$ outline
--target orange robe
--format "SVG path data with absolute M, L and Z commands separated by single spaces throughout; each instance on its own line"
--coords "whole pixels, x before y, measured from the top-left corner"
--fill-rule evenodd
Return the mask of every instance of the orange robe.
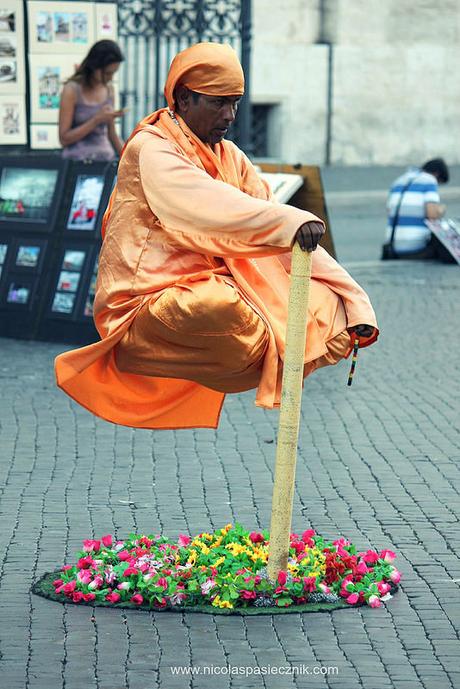
M 156 299 L 172 285 L 185 282 L 192 290 L 194 280 L 222 279 L 222 265 L 229 272 L 238 290 L 264 320 L 269 329 L 269 340 L 256 397 L 256 405 L 271 408 L 279 404 L 287 312 L 290 251 L 296 231 L 305 222 L 319 219 L 311 213 L 273 201 L 268 189 L 244 154 L 231 142 L 223 141 L 212 148 L 202 143 L 179 118 L 180 127 L 164 109 L 147 119 L 130 139 L 121 158 L 117 182 L 105 220 L 105 236 L 100 256 L 94 312 L 95 323 L 101 338 L 100 342 L 57 356 L 56 373 L 58 385 L 83 406 L 102 418 L 119 424 L 144 428 L 164 428 L 217 427 L 225 394 L 187 380 L 122 373 L 116 366 L 114 349 L 147 301 Z M 328 353 L 327 343 L 348 327 L 363 323 L 376 327 L 375 315 L 365 292 L 328 253 L 320 247 L 313 253 L 312 283 L 305 360 L 306 375 L 314 369 L 316 360 Z

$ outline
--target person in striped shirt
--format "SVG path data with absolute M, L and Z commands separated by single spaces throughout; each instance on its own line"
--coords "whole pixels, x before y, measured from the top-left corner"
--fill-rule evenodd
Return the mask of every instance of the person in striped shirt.
M 426 224 L 426 220 L 434 220 L 442 217 L 446 209 L 441 204 L 437 185 L 447 183 L 449 179 L 449 170 L 443 159 L 438 158 L 427 161 L 421 168 L 411 167 L 402 175 L 395 180 L 390 189 L 387 202 L 388 221 L 385 238 L 388 244 L 393 233 L 393 249 L 397 257 L 421 259 L 438 258 L 444 261 L 446 251 L 440 242 L 432 234 Z

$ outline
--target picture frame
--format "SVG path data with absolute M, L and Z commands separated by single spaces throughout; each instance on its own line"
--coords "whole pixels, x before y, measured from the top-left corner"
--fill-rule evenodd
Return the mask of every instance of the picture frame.
M 35 150 L 57 150 L 62 148 L 59 139 L 58 124 L 32 124 L 30 127 L 30 147 Z
M 35 156 L 25 161 L 17 156 L 1 156 L 0 161 L 0 229 L 11 231 L 15 229 L 19 232 L 28 231 L 36 231 L 49 233 L 53 231 L 60 205 L 60 201 L 68 164 L 59 156 Z
M 118 37 L 118 24 L 117 3 L 95 3 L 95 37 L 94 35 L 95 41 L 106 39 L 117 41 Z
M 10 269 L 15 272 L 28 273 L 39 273 L 43 265 L 48 241 L 40 238 L 19 238 L 15 240 L 11 256 Z
M 20 274 L 9 273 L 8 278 L 5 282 L 2 292 L 2 307 L 11 310 L 29 311 L 32 310 L 35 295 L 36 285 L 36 276 Z
M 30 80 L 30 107 L 32 124 L 40 123 L 57 124 L 59 116 L 60 95 L 65 81 L 72 75 L 84 56 L 84 53 L 68 55 L 49 54 L 51 55 L 35 54 L 29 54 Z
M 48 297 L 47 319 L 82 320 L 77 317 L 81 309 L 80 305 L 82 301 L 88 279 L 89 266 L 93 263 L 92 257 L 94 248 L 94 244 L 73 243 L 64 243 L 58 265 L 58 269 L 52 282 L 51 290 Z
M 83 239 L 86 238 L 99 236 L 102 217 L 107 206 L 117 168 L 117 161 L 109 162 L 93 161 L 71 163 L 67 189 L 71 192 L 66 201 L 64 225 L 64 231 L 66 235 Z
M 95 41 L 95 35 L 94 28 L 95 16 L 93 3 L 87 2 L 59 2 L 35 0 L 28 1 L 29 51 L 33 54 L 60 55 L 81 53 L 82 57 L 86 54 L 88 50 Z
M 0 5 L 0 95 L 25 94 L 26 90 L 24 48 L 24 27 L 23 4 L 20 0 L 1 0 Z
M 25 103 L 25 94 L 0 94 L 0 140 L 3 144 L 8 145 L 27 144 L 26 110 Z

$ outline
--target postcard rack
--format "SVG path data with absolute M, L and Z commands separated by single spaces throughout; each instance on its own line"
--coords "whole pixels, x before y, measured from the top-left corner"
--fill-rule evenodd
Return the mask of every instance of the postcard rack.
M 97 339 L 92 317 L 102 217 L 115 181 L 116 163 L 86 162 L 67 162 L 57 155 L 29 156 L 24 157 L 0 156 L 0 336 L 84 344 Z

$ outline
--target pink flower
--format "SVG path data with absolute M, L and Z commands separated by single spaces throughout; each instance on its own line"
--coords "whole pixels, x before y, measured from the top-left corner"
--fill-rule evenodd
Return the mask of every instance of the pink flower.
M 153 578 L 156 574 L 156 572 L 149 572 L 145 574 L 143 578 L 144 581 L 147 582 Z
M 287 572 L 283 570 L 281 570 L 278 575 L 277 580 L 280 585 L 280 586 L 284 586 L 287 580 Z
M 396 554 L 392 551 L 387 549 L 381 551 L 379 557 L 383 559 L 384 559 L 385 562 L 392 563 L 395 558 L 396 558 Z
M 254 578 L 254 584 L 256 585 L 260 584 L 261 580 L 262 580 L 260 576 L 258 575 L 257 574 Z
M 124 576 L 138 575 L 138 570 L 131 566 L 129 566 L 125 569 L 124 574 Z
M 102 576 L 98 575 L 93 579 L 93 581 L 88 584 L 88 588 L 92 590 L 100 588 L 103 582 L 103 580 Z
M 81 569 L 84 569 L 92 567 L 94 562 L 93 558 L 90 556 L 85 556 L 87 557 L 80 558 L 77 563 L 77 567 Z
M 318 586 L 318 587 L 322 592 L 327 594 L 331 592 L 331 590 L 326 584 L 322 583 L 321 582 Z
M 96 597 L 94 593 L 90 592 L 92 593 L 84 593 L 83 596 L 83 600 L 87 602 L 94 601 Z
M 251 542 L 256 543 L 262 542 L 265 540 L 263 535 L 261 533 L 257 532 L 251 532 L 249 535 L 249 540 L 250 538 Z
M 341 585 L 343 590 L 350 592 L 353 592 L 354 590 L 354 584 L 351 580 L 347 579 L 348 580 L 343 580 Z
M 216 584 L 215 580 L 208 578 L 206 581 L 201 584 L 201 591 L 202 595 L 207 595 Z
M 359 598 L 359 594 L 357 593 L 351 593 L 346 599 L 347 603 L 351 604 L 355 604 L 358 602 Z
M 302 541 L 306 542 L 306 541 L 311 539 L 316 533 L 315 530 L 311 529 L 308 529 L 302 533 Z
M 64 585 L 63 590 L 64 593 L 67 594 L 71 593 L 75 590 L 76 586 L 76 582 L 77 581 L 73 580 Z
M 255 591 L 243 590 L 241 593 L 241 597 L 246 600 L 252 600 L 256 598 L 256 593 Z
M 128 582 L 123 582 L 119 584 L 118 583 L 117 588 L 119 590 L 128 590 L 131 588 L 131 584 Z
M 101 540 L 102 540 L 103 545 L 107 548 L 111 548 L 111 547 L 113 544 L 113 539 L 112 535 L 108 534 L 108 535 L 103 536 Z
M 393 570 L 390 575 L 390 579 L 393 583 L 398 584 L 401 578 L 401 573 L 395 568 L 393 568 Z
M 143 602 L 143 596 L 140 594 L 136 594 L 131 597 L 130 601 L 137 605 L 141 605 Z
M 63 581 L 62 579 L 57 579 L 53 581 L 53 586 L 56 587 L 62 586 L 64 582 Z
M 116 580 L 116 573 L 111 570 L 107 570 L 104 575 L 105 581 L 106 583 L 111 584 Z
M 308 592 L 312 592 L 316 591 L 316 577 L 312 577 L 311 576 L 307 577 L 304 577 L 303 581 L 304 583 L 304 591 Z
M 373 550 L 369 550 L 364 553 L 360 553 L 360 555 L 365 562 L 365 563 L 369 564 L 373 564 L 377 562 L 379 558 L 379 556 L 377 552 Z
M 381 602 L 379 597 L 376 595 L 371 595 L 367 601 L 369 606 L 374 608 L 379 607 L 381 606 Z
M 166 590 L 168 588 L 168 584 L 167 580 L 163 577 L 160 577 L 156 583 L 159 586 Z
M 178 591 L 170 597 L 170 601 L 172 605 L 179 605 L 188 597 L 185 593 Z
M 185 547 L 191 542 L 191 538 L 188 536 L 184 534 L 180 534 L 178 540 L 178 545 L 181 547 Z
M 365 574 L 369 571 L 369 570 L 364 560 L 360 560 L 360 561 L 355 569 L 356 573 L 364 575 Z
M 90 539 L 83 541 L 83 550 L 86 552 L 90 552 L 94 551 L 96 552 L 100 550 L 100 540 L 95 540 Z
M 381 581 L 376 583 L 380 594 L 385 595 L 390 589 L 391 588 L 389 584 L 385 582 Z
M 139 571 L 143 574 L 149 570 L 149 565 L 146 561 L 138 566 Z
M 91 572 L 87 569 L 81 569 L 77 574 L 77 578 L 81 583 L 85 584 L 89 584 L 92 580 L 92 576 Z
M 75 604 L 76 603 L 80 602 L 83 598 L 84 594 L 80 591 L 74 591 L 72 595 L 72 600 Z
M 62 565 L 61 571 L 69 571 L 67 570 L 72 569 L 72 565 L 64 565 L 63 567 Z
M 108 594 L 107 594 L 105 598 L 107 600 L 112 603 L 116 603 L 121 599 L 121 595 L 116 592 L 112 592 Z
M 130 559 L 131 557 L 130 553 L 126 550 L 122 550 L 117 553 L 117 555 L 118 559 L 122 561 L 126 561 Z
M 277 587 L 276 587 L 274 592 L 278 594 L 284 593 L 286 590 L 285 586 L 279 586 Z
M 154 541 L 145 536 L 144 536 L 140 539 L 139 543 L 147 548 L 150 548 L 153 542 Z

